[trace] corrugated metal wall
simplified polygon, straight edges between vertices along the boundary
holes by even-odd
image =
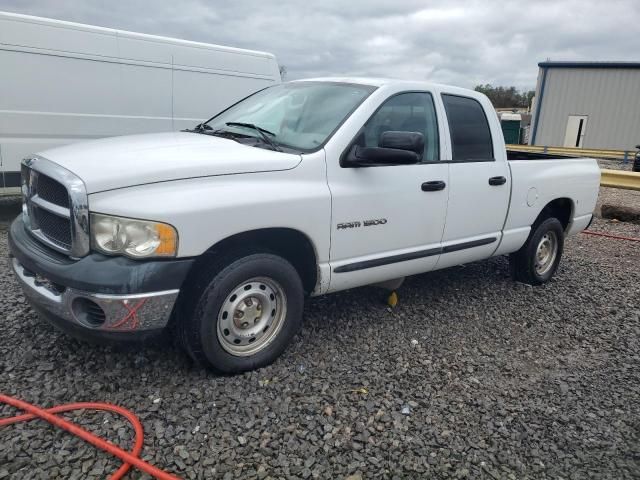
[[[587,115],[588,119],[582,148],[618,149],[630,150],[640,143],[640,69],[606,68],[574,68],[548,67],[547,74],[535,139],[535,145],[563,146],[568,119],[569,115]],[[535,98],[540,99],[541,78],[544,71],[541,67]]]

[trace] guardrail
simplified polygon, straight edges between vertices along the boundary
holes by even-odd
[[[607,187],[640,191],[640,173],[636,172],[631,172],[619,170],[601,169],[601,179],[600,186]]]
[[[565,147],[558,147],[540,146],[524,145],[508,144],[507,149],[512,150],[516,150],[525,152],[551,154],[581,157],[590,157],[608,159],[615,159],[622,160],[625,164],[632,160],[635,156],[636,151],[597,149],[588,149]]]

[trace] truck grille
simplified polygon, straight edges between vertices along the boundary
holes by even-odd
[[[88,207],[84,184],[72,173],[48,160],[38,157],[23,160],[22,169],[23,212],[26,228],[40,241],[61,252],[78,257],[88,253]]]
[[[32,208],[33,221],[37,224],[42,234],[49,240],[67,251],[71,250],[72,243],[70,223],[70,220],[57,215],[35,205]]]
[[[58,182],[45,175],[38,175],[37,187],[37,193],[39,197],[56,205],[66,208],[70,208],[69,195],[66,188]]]

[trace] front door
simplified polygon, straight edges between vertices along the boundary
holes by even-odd
[[[439,135],[433,96],[426,92],[404,92],[390,97],[372,115],[355,137],[352,144],[376,148],[384,131],[405,131],[422,133],[426,141],[421,164],[365,167],[340,167],[340,157],[343,153],[327,149],[327,169],[332,198],[331,251],[330,253],[331,277],[329,291],[344,289],[431,270],[438,260],[447,207],[448,164],[440,162]]]

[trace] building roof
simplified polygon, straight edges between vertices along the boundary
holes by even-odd
[[[539,68],[572,68],[595,69],[640,69],[640,62],[620,61],[546,61],[538,63]]]

